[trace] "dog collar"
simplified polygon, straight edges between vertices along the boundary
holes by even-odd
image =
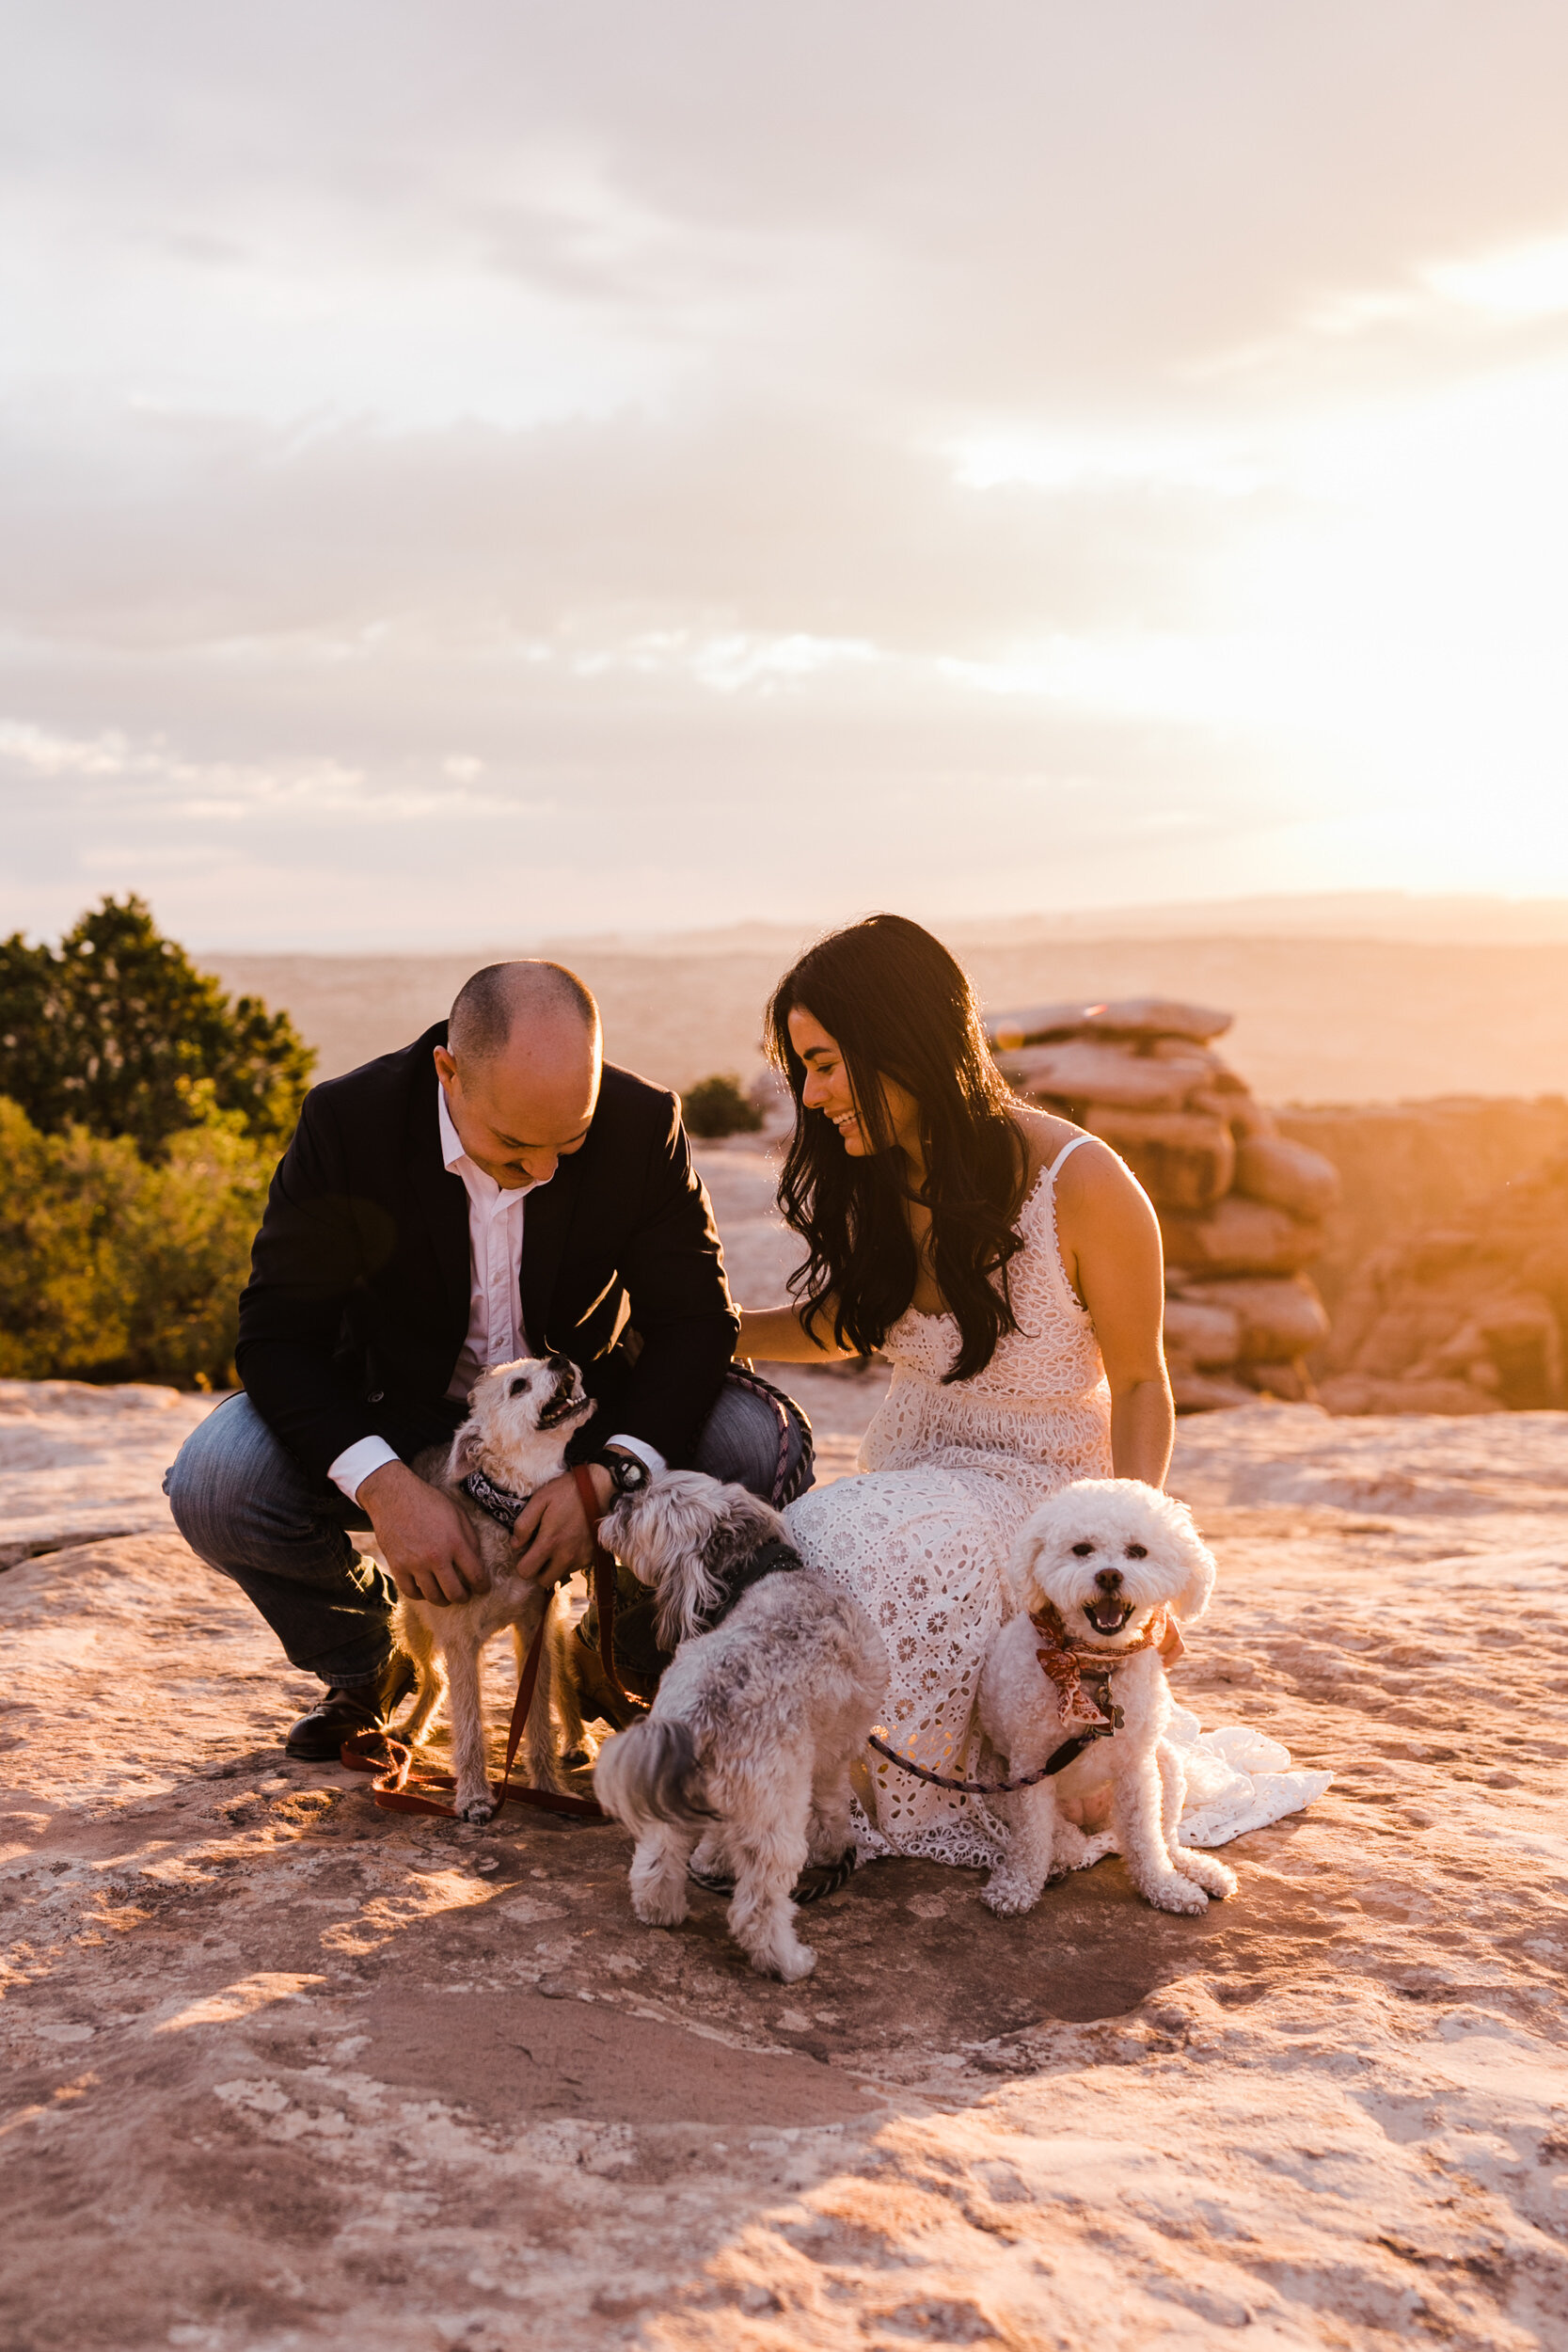
[[[483,1511],[510,1533],[513,1529],[530,1497],[514,1495],[497,1486],[481,1471],[475,1470],[462,1482],[461,1489]]]
[[[722,1580],[721,1597],[712,1611],[698,1619],[693,1629],[695,1633],[712,1630],[728,1616],[747,1591],[773,1573],[803,1569],[804,1565],[798,1551],[781,1537],[773,1537],[729,1571]]]

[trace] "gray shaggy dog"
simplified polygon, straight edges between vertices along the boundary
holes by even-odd
[[[849,1766],[877,1721],[890,1672],[882,1640],[862,1608],[802,1566],[778,1514],[744,1489],[692,1471],[668,1471],[616,1504],[601,1527],[601,1538],[656,1595],[660,1645],[674,1650],[648,1718],[604,1743],[594,1770],[595,1796],[638,1839],[629,1875],[633,1910],[645,1924],[673,1926],[688,1915],[688,1863],[735,1880],[728,1928],[757,1971],[793,1981],[811,1973],[816,1955],[798,1938],[791,1892],[803,1867],[838,1861],[849,1850]]]

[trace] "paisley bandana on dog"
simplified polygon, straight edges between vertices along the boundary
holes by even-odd
[[[1117,1728],[1120,1713],[1109,1697],[1109,1673],[1125,1659],[1152,1647],[1158,1649],[1163,1663],[1169,1664],[1183,1654],[1185,1646],[1176,1624],[1164,1607],[1156,1612],[1136,1640],[1114,1651],[1070,1644],[1063,1619],[1053,1603],[1046,1601],[1030,1618],[1046,1645],[1036,1653],[1043,1672],[1056,1685],[1062,1723],[1103,1729]],[[1084,1688],[1085,1674],[1090,1689]]]
[[[475,1470],[462,1482],[462,1491],[492,1518],[508,1531],[513,1529],[530,1497],[514,1495],[497,1486],[483,1471]]]

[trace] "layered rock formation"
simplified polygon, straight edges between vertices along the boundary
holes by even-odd
[[[1145,1185],[1160,1217],[1167,1265],[1166,1354],[1179,1409],[1191,1411],[1246,1401],[1257,1391],[1297,1401],[1312,1395],[1305,1359],[1328,1337],[1328,1317],[1305,1268],[1322,1248],[1323,1217],[1338,1196],[1338,1171],[1323,1154],[1280,1134],[1276,1122],[1212,1046],[1233,1016],[1186,1003],[1142,998],[1102,1005],[1043,1005],[998,1015],[990,1023],[992,1046],[1011,1081],[1030,1099],[1078,1122],[1116,1149]]]
[[[1441,1226],[1377,1251],[1365,1261],[1348,1291],[1328,1354],[1322,1401],[1340,1413],[1438,1412],[1447,1414],[1547,1408],[1563,1403],[1568,1352],[1568,1152],[1508,1184]]]
[[[1324,1250],[1313,1263],[1313,1277],[1336,1327],[1344,1303],[1375,1252],[1460,1222],[1490,1196],[1568,1152],[1568,1101],[1560,1095],[1523,1099],[1446,1096],[1415,1101],[1281,1105],[1276,1109],[1280,1133],[1321,1152],[1339,1170],[1341,1195],[1326,1219]]]

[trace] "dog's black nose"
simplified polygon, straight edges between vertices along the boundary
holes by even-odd
[[[552,1351],[546,1359],[548,1367],[558,1373],[571,1370],[571,1360],[561,1351]]]
[[[1120,1571],[1113,1569],[1104,1569],[1097,1573],[1096,1583],[1101,1590],[1108,1594],[1113,1593],[1120,1586],[1122,1580]]]

